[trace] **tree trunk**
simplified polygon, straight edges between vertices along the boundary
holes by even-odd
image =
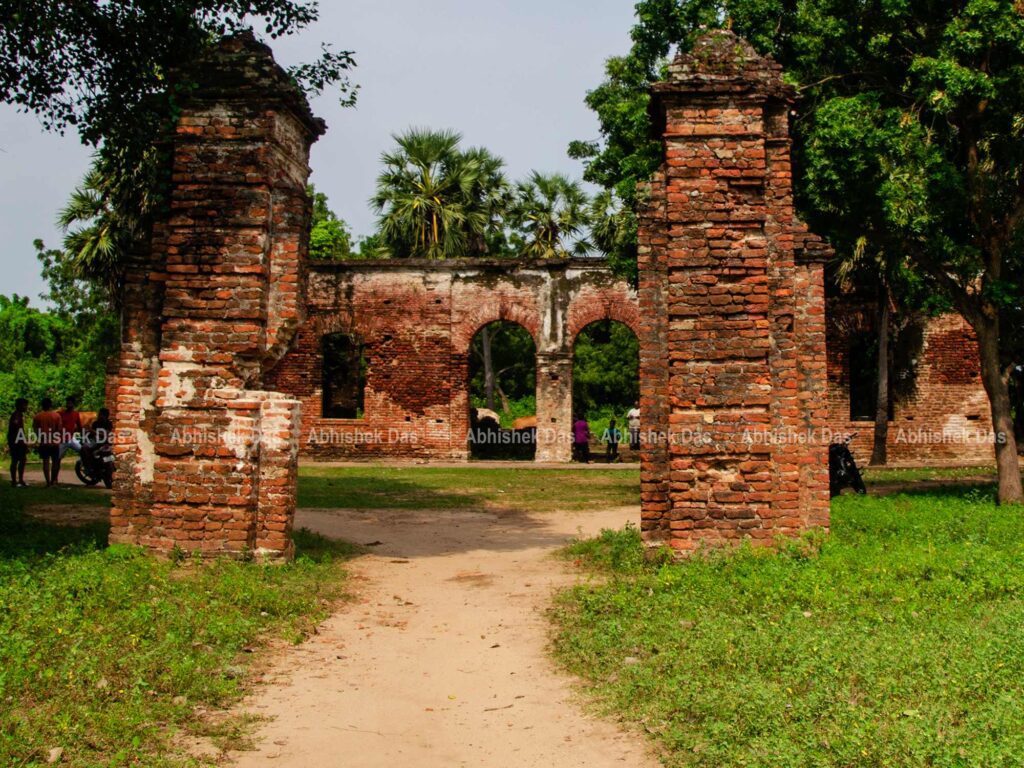
[[[1024,440],[1024,371],[1019,370],[1012,376],[1011,391],[1011,401],[1016,417],[1015,423],[1016,427],[1015,432],[1018,445],[1018,451],[1021,451],[1021,445]]]
[[[1024,493],[1022,489],[1021,474],[1016,442],[1009,389],[1009,371],[1003,369],[999,348],[999,323],[983,316],[975,327],[979,345],[982,379],[990,404],[995,440],[995,452],[998,474],[998,500],[1000,504],[1024,504]]]
[[[889,345],[890,317],[890,299],[888,287],[884,285],[881,290],[881,304],[878,328],[877,383],[873,447],[870,464],[884,466],[887,462],[887,447],[889,420],[890,383],[889,379],[890,363]]]
[[[491,410],[495,410],[495,385],[496,379],[493,364],[491,338],[490,332],[488,327],[484,327],[481,331],[481,341],[484,370],[484,383],[485,389],[486,407]]]
[[[496,388],[499,396],[502,403],[502,412],[506,414],[510,413],[511,409],[510,406],[510,402],[500,383],[496,383]]]

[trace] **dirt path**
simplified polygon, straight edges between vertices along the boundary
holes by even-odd
[[[363,544],[382,542],[351,565],[357,601],[336,614],[311,641],[284,653],[246,708],[248,712],[273,718],[259,728],[257,751],[234,755],[240,768],[333,768],[473,766],[479,768],[656,766],[639,735],[623,733],[616,725],[584,714],[570,678],[556,671],[545,654],[548,628],[542,612],[554,588],[572,582],[569,568],[551,557],[551,552],[579,531],[590,534],[637,519],[633,508],[582,514],[526,515],[520,513],[303,510],[296,524]]]

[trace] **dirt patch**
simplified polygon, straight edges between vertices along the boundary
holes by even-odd
[[[44,523],[61,526],[76,527],[108,522],[110,515],[110,507],[97,505],[42,504],[44,505],[33,505],[26,507],[25,512],[29,517]]]
[[[376,545],[350,566],[356,600],[331,618],[308,643],[282,651],[244,710],[269,719],[257,729],[257,750],[233,754],[240,768],[330,766],[352,768],[426,766],[602,768],[625,765],[647,768],[657,765],[643,737],[585,713],[571,679],[555,669],[546,653],[549,627],[543,614],[553,590],[572,583],[577,576],[551,553],[577,534],[590,535],[639,519],[639,509],[627,508],[587,513],[511,514],[488,511],[300,510],[296,523],[329,536]]]

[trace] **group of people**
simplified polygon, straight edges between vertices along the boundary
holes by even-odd
[[[108,442],[112,438],[113,428],[108,409],[101,409],[86,431],[75,398],[67,398],[64,409],[55,410],[51,398],[42,398],[39,411],[34,414],[30,424],[26,423],[29,403],[25,398],[17,398],[14,411],[8,420],[7,443],[10,456],[10,478],[12,487],[27,487],[24,477],[29,451],[34,446],[42,462],[46,488],[58,484],[62,460],[69,450],[80,453],[82,449],[82,438],[87,435],[98,443]]]
[[[590,460],[590,446],[591,434],[588,421],[580,414],[573,420],[573,452],[575,460],[588,464]],[[602,438],[606,445],[606,460],[611,463],[619,460],[619,445],[623,436],[616,419],[612,418]],[[626,417],[630,450],[636,452],[640,450],[641,440],[641,434],[640,411],[639,406],[635,406],[627,412]]]

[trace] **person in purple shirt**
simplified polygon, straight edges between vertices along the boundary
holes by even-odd
[[[573,447],[577,460],[585,463],[589,463],[589,450],[590,432],[588,423],[584,417],[578,416],[573,425]]]

